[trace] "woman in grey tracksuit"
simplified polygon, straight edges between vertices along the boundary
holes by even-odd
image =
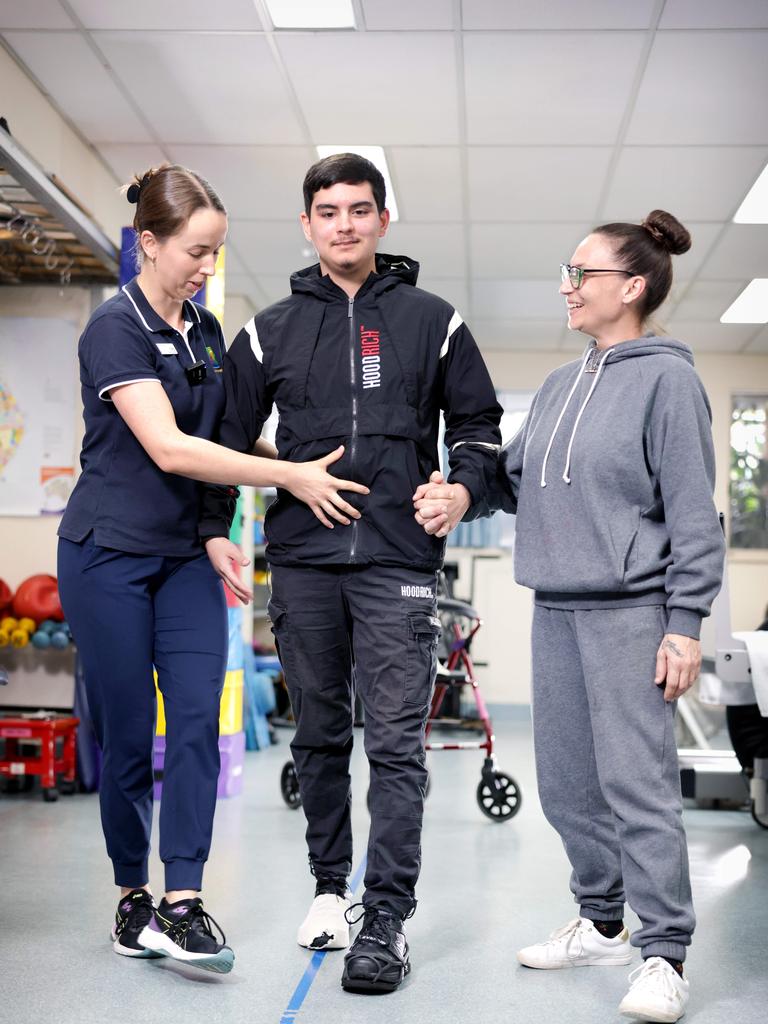
[[[671,285],[671,256],[690,247],[689,233],[669,214],[655,210],[642,225],[614,224],[595,228],[560,271],[570,327],[592,337],[580,361],[555,369],[537,393],[523,427],[499,455],[498,491],[468,513],[469,519],[499,507],[516,513],[515,578],[535,592],[533,631],[533,719],[538,783],[544,813],[561,836],[572,868],[571,887],[581,915],[545,941],[519,951],[518,958],[526,966],[542,968],[630,963],[631,950],[622,915],[626,898],[642,922],[630,942],[641,949],[643,962],[619,1011],[648,1020],[675,1021],[683,1014],[689,991],[682,967],[694,924],[673,720],[676,700],[695,680],[700,666],[699,630],[721,583],[724,543],[712,497],[715,469],[709,404],[688,346],[673,339],[643,333],[648,318],[664,301]],[[416,493],[416,516],[428,532],[444,533],[467,508],[455,486],[424,486]]]

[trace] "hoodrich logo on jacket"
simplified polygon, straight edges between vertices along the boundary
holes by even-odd
[[[375,388],[381,387],[380,337],[380,331],[373,329],[367,329],[361,323],[360,330],[360,338],[362,369],[362,389]]]

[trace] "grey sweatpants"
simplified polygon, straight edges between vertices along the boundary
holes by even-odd
[[[606,921],[622,919],[625,896],[643,926],[631,936],[632,945],[642,948],[643,956],[663,956],[684,961],[695,923],[692,904],[677,755],[673,730],[675,705],[663,700],[663,688],[654,685],[656,652],[666,629],[666,610],[660,606],[571,611],[535,606],[533,624],[533,723],[538,785],[544,814],[560,835],[572,868],[571,889],[584,917]]]

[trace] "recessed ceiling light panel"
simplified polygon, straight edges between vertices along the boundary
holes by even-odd
[[[274,28],[279,29],[323,29],[356,28],[352,0],[264,0]]]
[[[768,166],[767,164],[741,204],[733,219],[735,223],[768,224]]]
[[[768,278],[753,279],[723,314],[720,319],[722,323],[746,323],[763,324],[768,323]]]

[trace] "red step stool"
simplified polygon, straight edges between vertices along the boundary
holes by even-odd
[[[72,794],[75,789],[75,762],[76,736],[79,719],[67,715],[57,716],[52,714],[46,717],[26,717],[22,715],[0,718],[0,740],[4,741],[4,752],[0,757],[0,778],[19,778],[25,776],[40,776],[43,797],[46,802],[57,801],[59,793],[56,784],[57,773],[62,776],[61,793]],[[35,755],[18,751],[20,742],[24,743],[35,742],[39,743],[39,753]],[[57,741],[61,751],[57,755]]]

